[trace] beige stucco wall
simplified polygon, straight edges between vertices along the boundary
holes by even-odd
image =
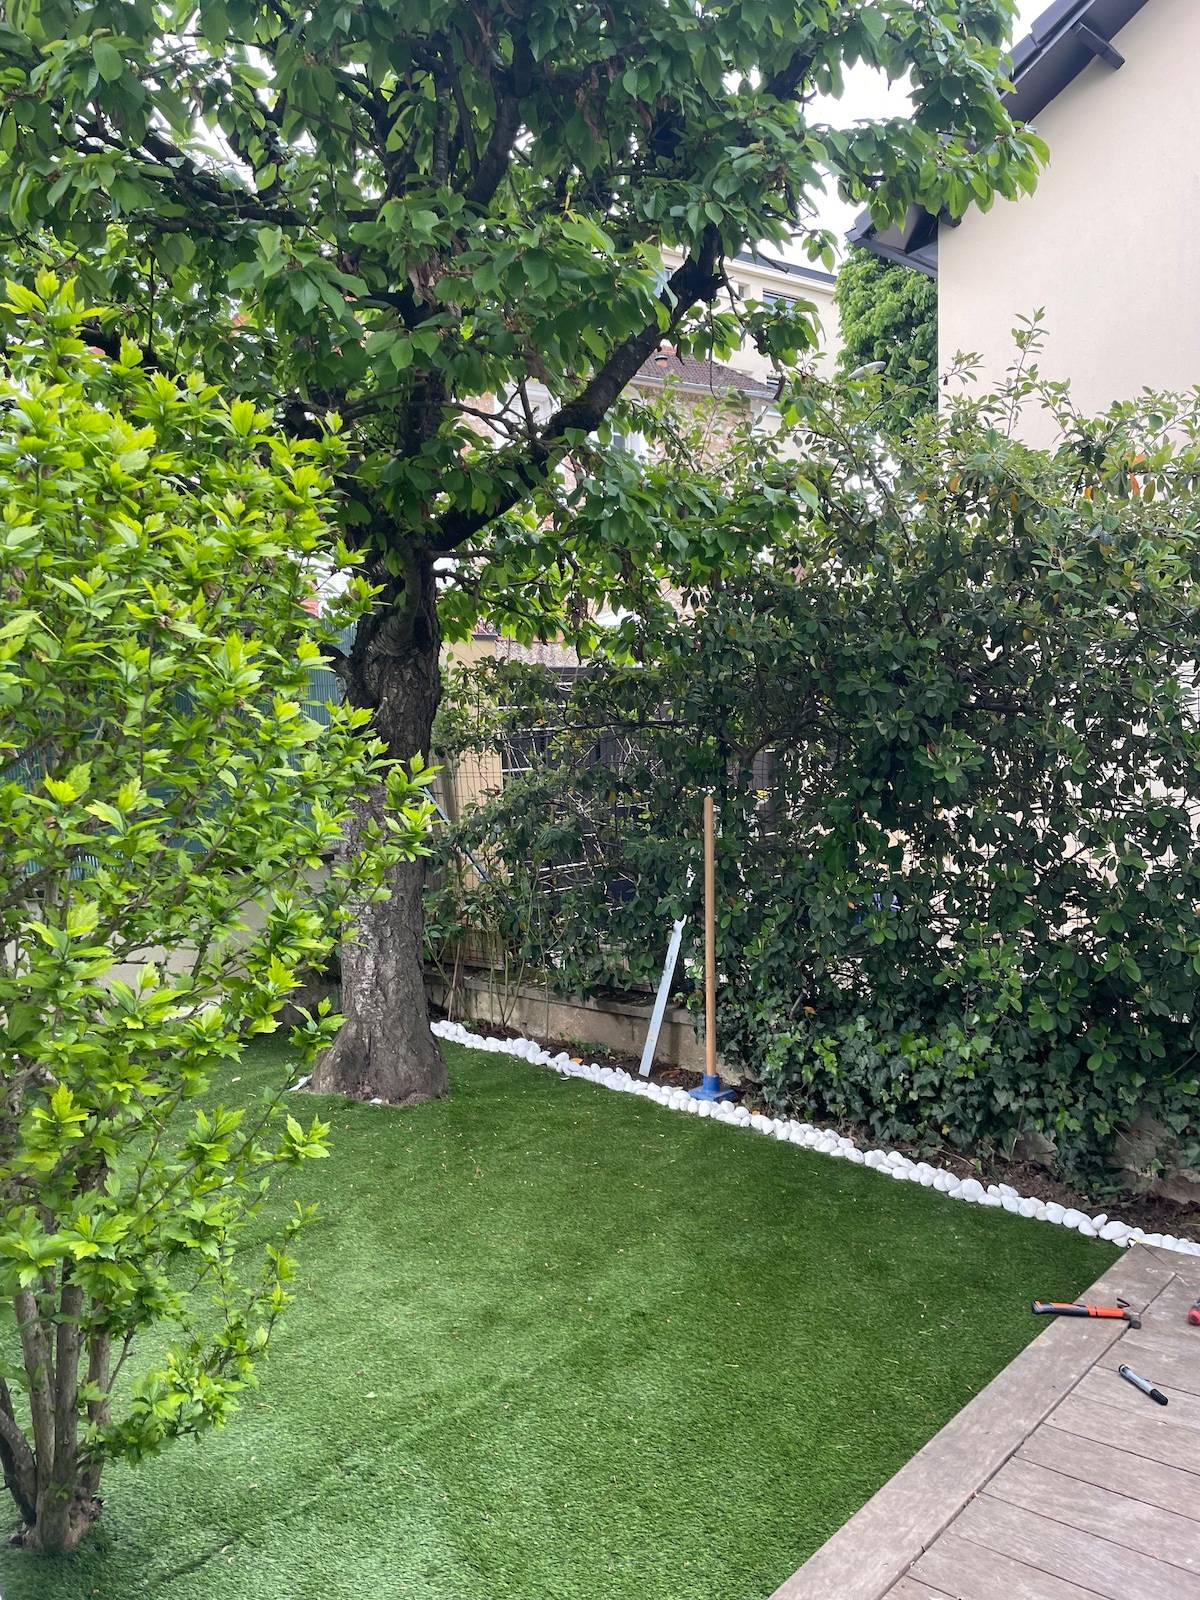
[[[1077,406],[1094,412],[1145,387],[1183,389],[1200,382],[1200,95],[1200,0],[1151,0],[1112,41],[1126,61],[1117,71],[1096,60],[1038,117],[1035,127],[1050,147],[1050,161],[1033,195],[968,214],[957,229],[941,227],[939,239],[939,362],[943,372],[958,351],[979,351],[985,359],[982,374],[988,388],[1001,381],[1016,352],[1010,333],[1018,318],[1044,308],[1048,336],[1040,366],[1047,377],[1071,380]],[[1032,443],[1049,443],[1055,432],[1047,414],[1026,411],[1018,431]]]
[[[764,264],[728,258],[725,264],[727,276],[742,300],[763,300],[771,295],[787,295],[813,304],[820,322],[820,348],[810,359],[814,368],[823,377],[832,379],[841,345],[839,319],[833,297],[834,285],[818,279],[776,271]],[[725,364],[765,382],[774,382],[777,374],[770,363],[748,340],[739,350],[728,357]],[[677,250],[665,249],[662,261],[672,270],[681,263],[682,255]],[[730,296],[723,291],[718,300],[719,309],[730,309]]]

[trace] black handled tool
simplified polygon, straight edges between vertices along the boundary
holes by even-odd
[[[1034,1302],[1031,1308],[1034,1315],[1043,1315],[1124,1320],[1131,1328],[1141,1328],[1140,1319],[1123,1306],[1096,1306],[1079,1303]]]
[[[1147,1380],[1136,1373],[1128,1366],[1123,1364],[1118,1367],[1118,1374],[1160,1405],[1165,1406],[1169,1403],[1167,1397]]]

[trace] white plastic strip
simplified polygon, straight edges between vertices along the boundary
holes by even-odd
[[[639,1069],[640,1076],[646,1078],[651,1070],[670,992],[681,943],[682,933],[687,921],[686,917],[676,921],[673,925],[660,982],[648,1029]]]
[[[836,1131],[748,1112],[742,1105],[695,1100],[684,1090],[648,1082],[621,1069],[576,1063],[565,1051],[553,1056],[531,1039],[504,1040],[475,1034],[458,1022],[431,1023],[431,1031],[438,1037],[469,1048],[514,1056],[538,1065],[548,1066],[566,1077],[578,1077],[617,1091],[636,1094],[670,1109],[715,1120],[871,1168],[893,1180],[913,1182],[959,1200],[1074,1229],[1086,1237],[1098,1237],[1123,1247],[1139,1242],[1200,1258],[1200,1243],[1142,1230],[1109,1218],[1107,1213],[1093,1214],[1024,1196],[1007,1184],[985,1186],[973,1178],[962,1180],[950,1171],[910,1159],[899,1152],[862,1148]]]

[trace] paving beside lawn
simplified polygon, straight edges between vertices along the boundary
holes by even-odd
[[[871,1171],[554,1075],[515,1059],[448,1047],[453,1091],[446,1101],[405,1110],[299,1097],[293,1103],[332,1119],[332,1160],[308,1165],[272,1201],[277,1217],[296,1200],[321,1200],[323,1217],[301,1241],[300,1291],[261,1382],[225,1432],[106,1478],[107,1509],[94,1547],[56,1564],[6,1550],[0,1557],[4,1600],[212,1600],[393,1600],[713,1600],[763,1600],[1037,1334],[1030,1298],[1073,1298],[1117,1256],[1113,1246],[883,1179]],[[223,1096],[232,1103],[281,1073],[279,1046],[260,1049]]]

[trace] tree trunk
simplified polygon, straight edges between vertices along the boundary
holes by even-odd
[[[6,1482],[25,1524],[14,1542],[50,1554],[68,1553],[78,1545],[101,1512],[92,1484],[81,1471],[78,1450],[78,1382],[81,1346],[82,1291],[68,1279],[63,1282],[57,1305],[41,1306],[32,1290],[18,1291],[14,1304],[26,1365],[35,1448],[33,1453],[16,1422],[7,1386],[0,1383],[0,1451]]]
[[[423,977],[423,895],[426,867],[421,859],[393,869],[390,900],[356,908],[353,931],[343,943],[341,960],[343,1025],[333,1046],[320,1058],[312,1085],[318,1091],[397,1104],[417,1103],[447,1093],[447,1066],[436,1038],[430,1033]],[[441,692],[436,585],[432,557],[422,552],[411,560],[402,579],[388,581],[374,613],[359,623],[345,675],[350,702],[372,710],[374,728],[394,758],[407,760],[417,753],[428,759],[433,723]],[[377,792],[360,800],[359,819],[379,811],[383,797]]]
[[[100,1516],[102,1507],[99,1501],[80,1488],[69,1501],[47,1500],[39,1502],[39,1513],[32,1527],[26,1527],[13,1541],[25,1548],[49,1554],[66,1554],[77,1547]]]

